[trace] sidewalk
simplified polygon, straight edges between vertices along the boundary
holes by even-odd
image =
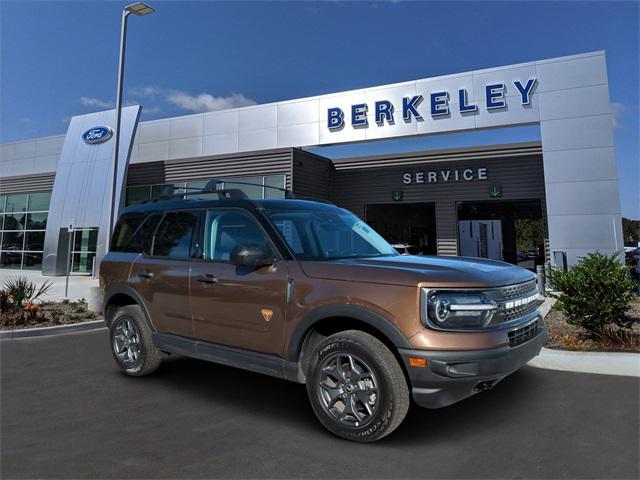
[[[30,280],[35,282],[38,286],[47,281],[53,282],[54,284],[46,295],[41,296],[42,301],[60,301],[64,298],[66,277],[62,276],[43,276],[40,271],[24,270],[0,269],[0,285],[6,279],[10,277],[26,277]],[[73,275],[69,277],[69,289],[68,298],[73,301],[83,298],[88,300],[90,288],[98,286],[98,280],[87,276]]]

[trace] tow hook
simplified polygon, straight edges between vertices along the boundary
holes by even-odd
[[[479,382],[474,388],[475,393],[476,392],[480,392],[484,391],[489,390],[494,387],[495,381],[482,381],[484,382]]]

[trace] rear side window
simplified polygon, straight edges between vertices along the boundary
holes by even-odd
[[[162,217],[162,214],[152,214],[154,215],[149,215],[143,223],[134,234],[127,245],[126,250],[128,252],[145,253],[150,254],[153,235]]]
[[[120,251],[118,252],[126,251],[125,249],[134,233],[135,233],[145,219],[147,214],[137,213],[133,213],[131,214],[126,214],[121,216],[116,225],[112,239],[111,251]]]
[[[161,214],[146,214],[132,213],[134,214],[123,215],[117,225],[114,234],[114,240],[111,251],[138,253],[149,253],[153,234],[162,216]]]
[[[181,259],[191,258],[191,248],[194,234],[196,231],[200,214],[199,212],[193,212],[183,211],[181,212],[170,212],[165,215],[156,232],[153,243],[152,255],[166,257]]]

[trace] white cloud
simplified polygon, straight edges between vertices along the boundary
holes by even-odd
[[[96,98],[86,97],[81,97],[80,102],[83,106],[93,108],[103,108],[101,109],[113,108],[113,103]]]
[[[256,105],[255,101],[246,97],[242,94],[234,93],[226,97],[216,97],[207,93],[202,93],[194,96],[182,91],[173,91],[166,96],[166,100],[182,109],[191,111],[195,113],[222,110],[252,105]]]
[[[150,99],[156,99],[160,97],[165,101],[181,109],[196,113],[221,110],[240,107],[244,106],[255,105],[256,101],[246,97],[240,93],[234,93],[228,96],[221,96],[217,97],[208,93],[202,93],[195,95],[189,93],[181,90],[164,88],[150,85],[152,86],[147,86],[135,87],[129,90],[130,95],[134,97]],[[150,114],[150,108],[146,108],[145,111]]]
[[[167,89],[163,89],[159,87],[153,86],[142,86],[140,87],[135,87],[131,88],[128,92],[133,96],[140,97],[151,97],[156,96],[168,90]]]
[[[626,110],[626,106],[622,103],[618,102],[611,102],[612,124],[614,130],[619,130],[624,128],[621,122],[621,118],[624,114]]]

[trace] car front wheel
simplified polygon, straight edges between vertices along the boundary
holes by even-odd
[[[408,387],[400,365],[390,350],[376,338],[361,331],[351,330],[332,335],[323,340],[314,350],[310,367],[307,373],[307,391],[314,411],[320,422],[331,432],[346,439],[362,442],[370,442],[378,440],[390,433],[398,427],[407,413],[410,401]]]

